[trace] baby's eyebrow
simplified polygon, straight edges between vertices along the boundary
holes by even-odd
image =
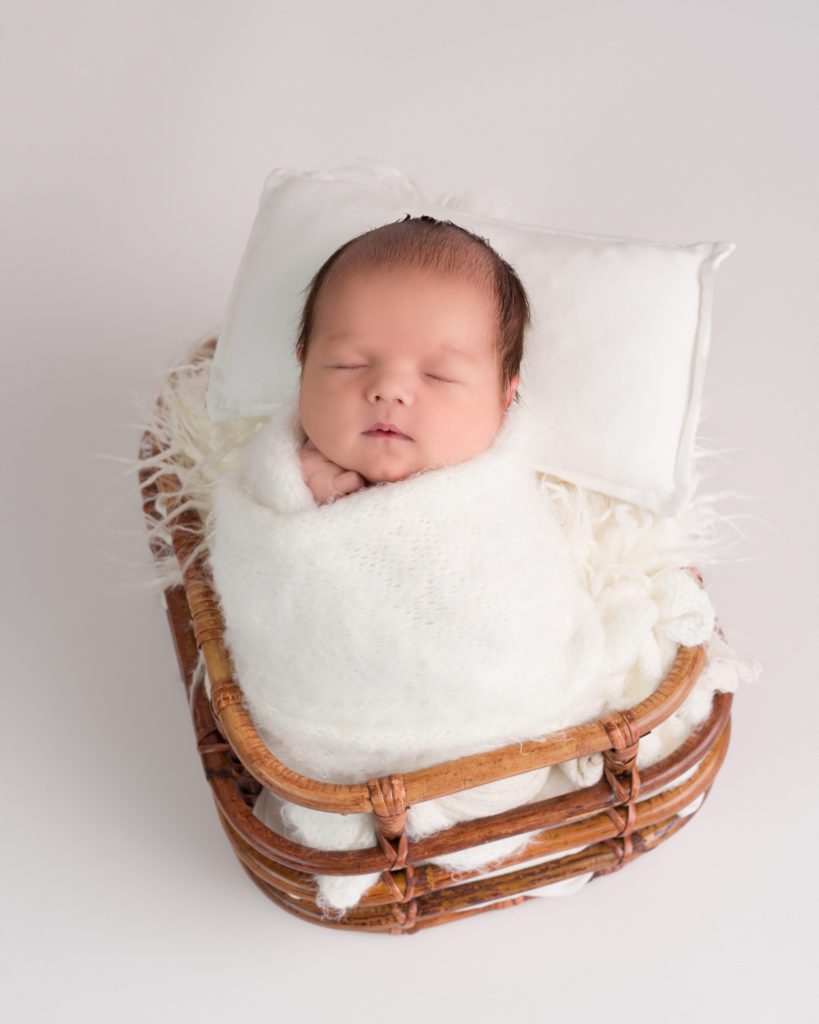
[[[475,355],[472,353],[459,348],[451,343],[442,343],[441,349],[457,356],[471,361],[475,361]]]

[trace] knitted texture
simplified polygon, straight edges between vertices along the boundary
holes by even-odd
[[[401,772],[539,736],[593,718],[637,690],[650,691],[672,662],[678,643],[702,643],[714,629],[713,607],[691,575],[681,570],[608,584],[592,601],[552,507],[548,490],[539,485],[529,463],[527,410],[513,403],[489,449],[462,463],[419,473],[396,483],[374,485],[318,507],[301,473],[298,451],[305,439],[295,394],[254,437],[241,461],[214,484],[209,546],[211,566],[226,622],[226,638],[251,716],[265,743],[286,765],[312,778],[349,784],[389,772]],[[528,802],[600,778],[600,756],[570,762],[549,788],[549,767],[410,807],[406,825],[410,839]],[[371,816],[328,814],[263,795],[255,813],[270,823],[274,813],[287,835],[317,849],[357,849],[376,844]],[[379,875],[318,876],[320,904],[329,912],[353,906]],[[487,844],[433,861],[458,870],[481,866],[525,848],[535,832]]]
[[[293,401],[252,440],[246,461],[215,485],[210,562],[226,618],[226,637],[249,709],[266,739],[295,770],[328,781],[352,783],[388,770],[400,772],[546,733],[576,717],[599,680],[603,659],[603,634],[592,600],[583,589],[564,537],[527,462],[525,410],[512,406],[490,448],[463,463],[421,472],[401,481],[369,487],[318,507],[299,471],[298,449],[303,439]]]

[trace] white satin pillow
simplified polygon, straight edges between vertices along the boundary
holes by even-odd
[[[214,420],[269,414],[298,382],[298,364],[293,352],[301,309],[310,279],[331,252],[357,234],[405,216],[425,213],[460,225],[485,238],[517,271],[529,296],[534,321],[527,335],[519,392],[533,419],[533,468],[667,515],[678,515],[690,498],[692,456],[710,334],[713,271],[735,246],[724,241],[682,245],[565,232],[486,217],[463,208],[467,201],[453,197],[430,203],[395,167],[359,164],[332,172],[306,172],[280,167],[268,177],[218,338],[207,399],[208,414]]]

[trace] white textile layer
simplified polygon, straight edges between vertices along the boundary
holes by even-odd
[[[616,579],[591,597],[552,507],[552,497],[529,467],[527,410],[513,403],[492,447],[466,462],[421,473],[400,482],[371,487],[318,507],[301,475],[297,452],[304,438],[294,396],[254,437],[244,459],[215,483],[209,533],[210,560],[227,627],[226,638],[250,713],[266,744],[289,767],[312,778],[345,783],[412,769],[543,735],[647,695],[668,670],[678,645],[706,642],[714,628],[714,611],[707,596],[688,572],[673,567],[648,579]],[[464,820],[485,816],[596,780],[603,769],[600,755],[554,769],[545,768],[409,807],[406,832],[412,841]],[[371,816],[326,814],[263,795],[255,813],[269,823],[274,812],[289,836],[318,849],[368,848],[376,843]],[[470,870],[522,850],[535,832],[486,844],[432,861],[454,870]],[[336,911],[352,906],[379,876],[319,876],[319,903]],[[665,754],[660,736],[653,748]]]

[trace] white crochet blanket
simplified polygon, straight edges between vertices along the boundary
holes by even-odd
[[[466,462],[368,488],[318,507],[302,477],[297,453],[303,439],[296,396],[256,434],[240,461],[215,483],[208,527],[210,560],[226,623],[226,638],[251,715],[265,742],[284,763],[309,777],[345,783],[412,769],[544,734],[637,701],[654,689],[672,662],[678,643],[697,644],[711,639],[715,614],[707,596],[690,574],[672,565],[650,577],[617,578],[590,591],[552,507],[552,497],[527,462],[528,417],[524,406],[513,404],[491,448]],[[465,819],[487,815],[594,781],[602,771],[600,755],[554,769],[547,768],[409,808],[408,835],[414,840]],[[283,801],[263,790],[255,812],[266,823],[317,849],[353,849],[376,844],[370,815],[330,815]],[[706,672],[684,708],[641,750],[644,765],[665,756],[708,712],[717,677]],[[328,912],[353,906],[379,875],[319,876],[319,902]],[[534,832],[434,860],[455,870],[480,866],[525,847]],[[735,675],[722,685],[735,687]]]

